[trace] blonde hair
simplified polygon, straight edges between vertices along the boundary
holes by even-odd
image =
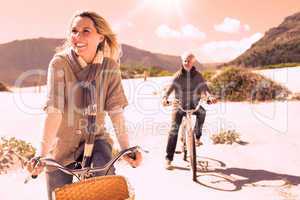
[[[102,17],[95,12],[89,11],[79,11],[72,17],[71,21],[70,26],[68,30],[67,37],[63,45],[57,48],[56,51],[59,52],[63,51],[71,46],[70,38],[71,30],[71,26],[73,22],[76,17],[86,17],[92,20],[95,27],[98,33],[104,36],[104,40],[98,45],[98,49],[97,50],[103,51],[104,55],[104,56],[109,57],[113,59],[118,62],[120,58],[121,54],[121,46],[118,44],[116,35],[112,30],[108,22]]]

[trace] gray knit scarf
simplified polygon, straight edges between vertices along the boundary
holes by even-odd
[[[96,102],[96,78],[99,74],[102,63],[96,63],[88,64],[86,67],[82,68],[78,60],[78,58],[74,50],[70,49],[67,53],[67,57],[68,61],[69,62],[73,72],[78,81],[79,82],[81,91],[82,97],[78,105],[80,109],[83,109],[83,115],[96,115],[97,109]]]

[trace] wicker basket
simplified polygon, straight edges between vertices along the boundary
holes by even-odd
[[[130,197],[127,183],[126,179],[122,176],[113,176],[105,176],[95,177],[78,182],[66,185],[60,188],[56,189],[53,193],[53,199],[58,200],[127,200],[131,200],[135,197]]]

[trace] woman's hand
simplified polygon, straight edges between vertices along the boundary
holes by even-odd
[[[31,160],[26,163],[26,167],[27,171],[31,174],[33,178],[35,178],[43,171],[45,166],[39,161],[40,157],[38,156],[39,157],[35,157],[31,159]]]
[[[131,154],[127,154],[123,156],[123,159],[127,162],[133,167],[134,167],[134,168],[139,166],[141,164],[142,160],[142,153],[139,151],[135,151],[135,152]]]

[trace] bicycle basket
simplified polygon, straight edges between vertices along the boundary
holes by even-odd
[[[114,175],[112,176],[105,176],[95,177],[78,182],[66,185],[60,188],[58,188],[53,192],[54,198],[52,199],[59,200],[130,200],[135,197],[129,197],[129,192],[128,185],[126,179],[122,176],[118,176]]]

